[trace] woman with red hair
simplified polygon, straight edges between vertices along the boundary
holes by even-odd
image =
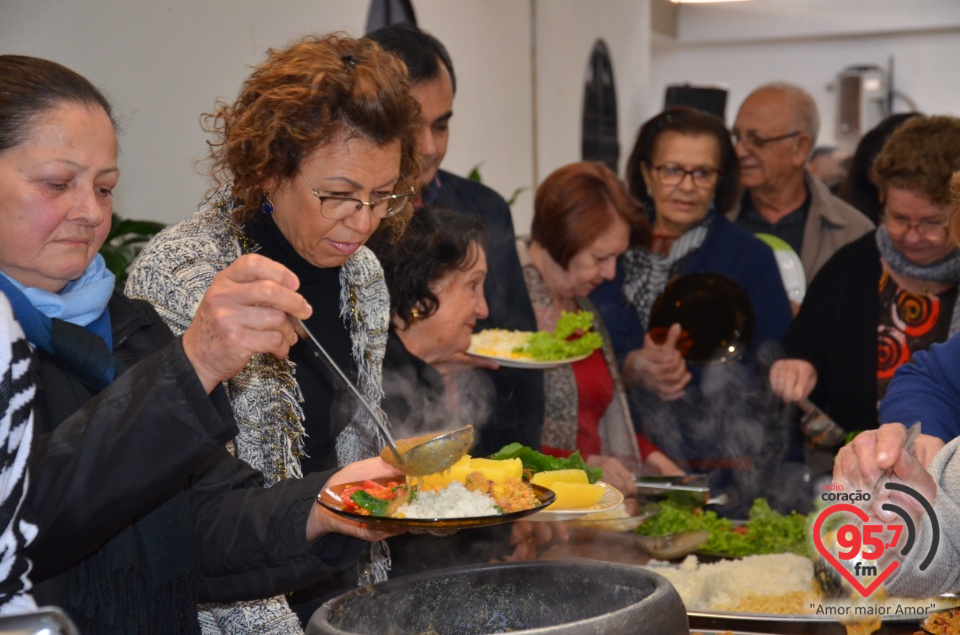
[[[650,231],[625,186],[611,170],[599,162],[580,162],[561,167],[546,178],[536,192],[530,242],[518,244],[525,280],[536,315],[538,330],[553,330],[562,312],[591,311],[595,318],[595,328],[604,339],[604,347],[583,360],[545,371],[545,412],[541,450],[564,457],[579,449],[588,464],[603,467],[606,481],[630,495],[635,491],[634,475],[642,463],[662,474],[683,474],[676,464],[634,430],[612,345],[598,312],[587,297],[598,285],[615,277],[617,259],[631,243],[631,235],[642,240]]]

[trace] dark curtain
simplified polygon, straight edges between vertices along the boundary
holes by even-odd
[[[602,161],[615,172],[618,172],[619,146],[616,96],[613,69],[607,46],[602,39],[598,39],[591,52],[588,64],[584,92],[584,101],[582,123],[582,160]]]

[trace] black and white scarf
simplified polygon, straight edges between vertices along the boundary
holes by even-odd
[[[708,232],[713,216],[712,210],[698,223],[689,229],[672,243],[667,254],[654,254],[646,247],[640,246],[632,248],[623,255],[624,277],[622,295],[624,299],[637,313],[644,332],[647,330],[651,310],[656,299],[664,289],[672,276],[682,268],[688,259],[703,243]]]
[[[28,485],[27,463],[33,435],[33,403],[36,387],[33,382],[31,368],[32,358],[29,346],[4,295],[0,293],[0,533],[0,616],[34,611],[37,607],[30,593],[31,584],[28,578],[30,564],[23,551],[37,533],[37,527],[21,518],[21,514]]]

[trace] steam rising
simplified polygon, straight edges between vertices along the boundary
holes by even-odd
[[[727,492],[735,499],[725,512],[732,517],[744,517],[755,497],[766,497],[774,509],[783,512],[794,510],[805,512],[810,510],[812,494],[809,474],[803,464],[795,426],[790,418],[793,409],[786,409],[770,389],[766,380],[768,364],[774,356],[771,349],[761,354],[762,362],[754,366],[741,363],[714,365],[693,371],[699,378],[698,386],[688,386],[683,399],[664,403],[654,394],[636,388],[630,392],[631,410],[655,443],[669,456],[691,471],[711,472],[711,493]],[[718,467],[715,461],[727,459],[726,464]]]
[[[419,372],[412,364],[391,368],[384,367],[382,383],[385,395],[382,408],[389,418],[392,433],[395,438],[411,437],[428,433],[452,430],[466,424],[472,424],[482,434],[481,428],[489,421],[495,399],[493,383],[485,373],[470,371],[461,372],[455,379],[444,381],[429,368]]]

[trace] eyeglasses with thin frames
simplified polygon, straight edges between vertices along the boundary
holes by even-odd
[[[762,137],[751,131],[742,134],[737,131],[733,131],[731,135],[734,145],[736,145],[742,142],[746,147],[753,149],[761,149],[771,143],[792,138],[803,133],[798,130],[780,135],[769,137]]]
[[[376,200],[368,202],[355,198],[336,195],[329,195],[321,194],[311,183],[303,173],[299,171],[301,176],[310,188],[311,192],[320,202],[320,214],[329,220],[343,220],[360,211],[364,206],[368,206],[373,217],[380,219],[385,219],[401,211],[409,198],[413,197],[416,193],[411,186],[408,191],[400,194],[392,194]]]
[[[917,221],[913,221],[907,217],[896,213],[885,212],[885,218],[888,230],[892,230],[897,233],[907,234],[912,228],[920,236],[927,239],[935,239],[946,238],[948,225],[947,220],[940,220],[922,219]]]
[[[663,164],[653,167],[660,182],[665,186],[678,186],[688,174],[690,176],[695,186],[703,188],[715,186],[721,172],[719,169],[707,166],[698,167],[689,170],[677,164],[672,163]]]

